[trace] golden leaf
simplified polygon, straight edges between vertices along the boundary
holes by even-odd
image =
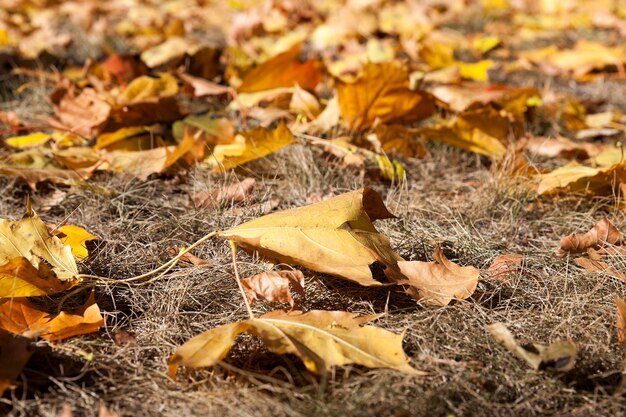
[[[22,257],[28,260],[35,268],[40,268],[43,259],[50,265],[57,278],[63,281],[70,281],[79,273],[70,245],[64,245],[58,237],[50,235],[46,225],[28,205],[26,213],[22,219],[13,221],[0,218],[0,266],[17,258]]]
[[[354,313],[339,311],[323,311],[315,310],[304,313],[296,310],[288,313],[281,311],[273,311],[261,317],[221,326],[207,331],[189,340],[169,358],[170,376],[175,377],[178,366],[183,365],[190,367],[210,367],[216,365],[227,355],[239,334],[248,332],[259,337],[271,352],[281,354],[294,354],[301,358],[308,370],[319,374],[330,370],[335,366],[357,364],[372,368],[390,368],[414,375],[425,374],[411,367],[402,349],[402,336],[373,326],[359,326],[378,317],[378,315],[359,317]]]
[[[287,127],[281,123],[276,129],[272,130],[262,127],[258,127],[254,129],[240,132],[235,138],[233,143],[221,144],[216,145],[211,156],[207,158],[207,162],[214,167],[216,171],[221,171],[232,168],[253,160],[258,159],[277,151],[285,146],[293,143],[295,139]]]
[[[427,140],[438,141],[480,154],[495,158],[500,158],[506,154],[505,142],[511,130],[510,122],[491,107],[485,107],[477,110],[469,110],[461,114],[445,125],[423,128],[419,130],[421,137]]]
[[[97,240],[98,238],[79,226],[71,225],[65,225],[58,228],[57,232],[64,235],[60,237],[63,244],[70,246],[73,254],[77,260],[84,260],[88,255],[88,251],[85,243],[88,241]]]
[[[597,194],[601,195],[612,194],[613,190],[621,183],[626,181],[626,162],[624,162],[607,167],[595,168],[581,165],[575,162],[572,162],[567,165],[558,168],[551,172],[538,176],[540,182],[537,189],[538,194],[553,194],[561,192],[582,192],[590,194]]]
[[[368,187],[359,190],[343,194],[322,202],[267,215],[225,231],[219,232],[218,236],[234,241],[245,250],[249,252],[257,252],[267,258],[287,263],[295,263],[316,271],[338,276],[367,286],[382,285],[372,274],[373,264],[379,264],[386,269],[386,275],[394,276],[397,271],[397,261],[402,259],[392,250],[388,238],[377,231],[372,223],[373,220],[392,218],[392,214],[388,211],[379,195]]]
[[[67,289],[72,285],[68,282],[62,282],[51,273],[45,264],[40,264],[40,270],[36,269],[25,257],[18,257],[11,260],[0,267],[0,299],[4,298],[21,297],[42,296],[52,294]]]
[[[433,97],[428,93],[421,91],[413,91],[409,89],[409,78],[406,69],[393,61],[379,64],[369,64],[364,67],[362,75],[356,82],[350,83],[339,81],[337,85],[337,90],[340,112],[349,130],[358,130],[372,126],[377,120],[381,123],[408,123],[424,119],[433,114],[435,109]]]

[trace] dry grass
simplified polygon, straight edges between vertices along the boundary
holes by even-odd
[[[430,372],[426,378],[415,378],[388,371],[347,367],[321,378],[309,374],[295,358],[270,354],[255,339],[243,337],[222,368],[187,372],[177,384],[166,377],[166,358],[186,339],[208,328],[245,318],[245,311],[232,276],[228,247],[218,239],[198,248],[196,255],[212,261],[211,267],[181,267],[161,280],[146,286],[97,286],[96,297],[109,321],[100,334],[72,339],[62,345],[95,353],[91,363],[72,353],[46,349],[32,360],[23,377],[28,389],[3,402],[10,415],[56,415],[64,402],[70,402],[79,415],[93,415],[101,400],[124,415],[286,415],[485,415],[614,415],[625,412],[623,401],[617,392],[623,367],[623,350],[615,338],[613,297],[624,292],[623,284],[606,276],[581,272],[567,259],[556,259],[552,252],[562,234],[590,227],[600,217],[607,214],[618,227],[626,228],[626,216],[602,200],[541,200],[517,188],[474,158],[450,149],[435,149],[430,160],[408,162],[411,181],[398,188],[365,179],[365,183],[381,191],[399,218],[381,223],[380,230],[389,235],[401,255],[408,259],[428,260],[435,240],[442,243],[447,256],[461,263],[485,267],[498,254],[513,252],[526,254],[526,267],[506,284],[483,281],[472,299],[443,308],[427,308],[413,302],[397,289],[367,289],[308,272],[306,309],[341,309],[366,313],[388,311],[378,324],[395,332],[406,331],[405,348],[416,367]],[[227,228],[262,214],[262,203],[278,199],[277,210],[302,205],[310,193],[342,192],[362,185],[349,172],[331,167],[320,153],[298,144],[241,173],[214,177],[197,171],[183,184],[158,180],[140,183],[128,178],[101,176],[94,181],[112,191],[113,199],[88,189],[68,191],[63,201],[45,214],[46,221],[59,222],[69,217],[72,223],[87,227],[101,238],[83,270],[116,279],[147,271],[168,259],[167,247],[187,245],[211,230]],[[572,339],[582,347],[576,369],[565,375],[535,372],[496,344],[484,330],[485,324],[503,320],[522,342]],[[190,207],[188,195],[198,189],[215,189],[252,173],[260,180],[255,195],[249,203],[197,211]],[[27,190],[13,186],[7,187],[1,210],[3,216],[19,214]],[[268,267],[263,262],[240,253],[240,269],[244,276]],[[267,308],[259,304],[254,311],[261,312]]]
[[[46,206],[47,197],[62,195],[42,216],[49,223],[69,222],[86,227],[100,238],[81,271],[119,279],[150,270],[169,259],[168,247],[188,245],[210,231],[228,228],[273,210],[302,206],[311,194],[336,194],[367,185],[379,191],[398,218],[380,223],[379,229],[390,237],[396,250],[408,260],[429,260],[435,242],[440,242],[447,256],[458,263],[486,267],[496,255],[512,252],[526,255],[525,268],[505,283],[483,281],[471,299],[441,308],[428,308],[410,299],[399,289],[364,288],[308,271],[306,309],[339,309],[363,313],[388,312],[377,325],[406,334],[404,346],[415,367],[430,372],[427,377],[415,378],[394,371],[344,367],[325,377],[312,376],[294,357],[273,355],[252,337],[242,336],[224,365],[212,370],[188,371],[175,383],[167,377],[166,359],[181,343],[201,331],[247,317],[233,278],[228,245],[216,238],[193,252],[213,263],[207,267],[180,266],[162,279],[148,286],[96,285],[96,300],[107,316],[107,325],[99,333],[62,342],[63,350],[42,347],[24,371],[24,388],[0,400],[0,412],[12,416],[56,416],[67,401],[77,416],[95,416],[100,402],[124,416],[184,415],[255,416],[509,416],[614,416],[626,413],[621,387],[625,348],[616,340],[614,297],[626,293],[625,285],[605,275],[584,273],[569,260],[556,258],[553,253],[561,235],[586,230],[605,215],[619,228],[626,231],[626,215],[607,200],[573,196],[555,199],[539,198],[482,159],[444,146],[431,145],[431,158],[406,161],[408,183],[393,186],[334,166],[317,150],[299,144],[223,176],[196,171],[183,178],[157,179],[142,183],[131,178],[99,174],[91,181],[96,187],[57,190],[44,187],[34,197],[37,207]],[[534,371],[502,348],[485,332],[485,324],[503,321],[522,342],[543,342],[572,338],[581,348],[575,369],[564,375]],[[258,180],[256,190],[249,202],[196,211],[188,197],[198,190],[214,190],[250,175]],[[19,217],[29,190],[11,179],[0,178],[0,216]],[[19,97],[6,97],[0,109],[13,109],[28,121],[28,114],[44,115],[49,109],[41,106],[47,89],[39,87]],[[584,98],[605,98],[623,110],[624,86],[590,84],[574,91]],[[239,267],[244,277],[269,266],[241,252]],[[512,84],[544,86],[545,80],[525,78],[513,80]],[[95,354],[90,362],[74,352],[80,349]],[[624,270],[626,261],[615,257],[611,263]],[[255,312],[267,311],[268,306],[254,305]],[[89,288],[74,297],[85,297]]]

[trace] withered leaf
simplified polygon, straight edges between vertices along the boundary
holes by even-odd
[[[560,245],[556,252],[558,256],[564,256],[569,253],[581,253],[586,252],[589,248],[598,249],[608,246],[621,245],[624,241],[624,236],[608,219],[603,218],[591,229],[585,233],[573,234],[568,235],[561,238]]]
[[[358,314],[339,311],[326,311],[314,310],[305,313],[298,311],[287,312],[273,311],[261,317],[224,325],[207,331],[189,340],[169,358],[170,376],[175,377],[177,368],[181,365],[189,367],[210,367],[219,363],[227,355],[239,334],[247,332],[259,337],[271,352],[282,354],[294,354],[301,358],[308,370],[315,373],[324,373],[336,366],[356,364],[372,368],[390,368],[414,375],[425,374],[411,367],[402,349],[402,336],[377,327],[360,325],[377,318],[379,315],[358,317]]]
[[[532,343],[525,345],[520,345],[511,333],[503,323],[496,323],[486,326],[489,332],[497,342],[519,358],[527,362],[530,366],[536,370],[552,370],[560,372],[566,372],[572,369],[576,361],[577,351],[576,345],[571,341],[560,341],[553,343],[548,346],[536,343]]]
[[[31,346],[32,341],[28,338],[15,335],[0,328],[0,359],[0,397],[6,390],[15,386],[15,380],[22,371],[22,368],[26,365],[34,350]]]
[[[616,297],[615,301],[616,305],[617,312],[616,323],[618,340],[621,342],[626,342],[626,301],[622,298]]]
[[[263,299],[272,302],[283,302],[288,303],[293,309],[294,301],[290,291],[290,286],[301,297],[305,297],[304,284],[304,275],[301,271],[295,270],[290,271],[269,271],[242,279],[241,283],[245,291],[246,296],[251,303],[257,300]]]
[[[439,305],[447,305],[454,299],[465,299],[471,296],[477,287],[480,272],[477,268],[470,266],[462,267],[448,260],[437,244],[433,256],[435,262],[407,261],[399,261],[398,265],[402,274],[406,277],[407,281],[400,281],[399,283],[409,285],[408,294],[418,300],[423,300],[426,304]]]
[[[593,272],[601,272],[606,273],[615,278],[623,282],[626,282],[626,274],[619,271],[614,267],[600,260],[597,260],[585,258],[576,258],[574,261],[577,265],[588,271]]]

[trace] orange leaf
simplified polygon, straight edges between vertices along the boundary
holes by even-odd
[[[243,79],[238,91],[242,93],[249,93],[273,89],[283,87],[292,87],[297,84],[306,90],[313,90],[319,82],[321,78],[318,61],[313,59],[302,62],[298,60],[300,52],[301,44],[297,44],[290,49],[272,58],[259,65],[250,71]]]
[[[424,119],[433,114],[435,109],[434,98],[427,92],[410,90],[408,73],[404,67],[394,62],[387,62],[379,64],[369,64],[364,67],[362,76],[355,82],[349,83],[338,81],[337,90],[341,114],[348,128],[352,130],[358,130],[373,126],[377,120],[381,123],[400,122],[408,123]]]
[[[0,328],[15,334],[23,334],[27,332],[41,332],[41,337],[51,341],[65,339],[73,336],[91,333],[97,331],[104,323],[104,319],[92,293],[83,307],[74,313],[68,313],[63,311],[56,315],[51,315],[38,309],[25,298],[15,298],[6,301],[0,305]]]

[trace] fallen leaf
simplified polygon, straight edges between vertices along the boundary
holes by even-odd
[[[294,143],[295,139],[293,135],[285,125],[281,123],[276,129],[272,130],[262,127],[258,127],[254,129],[240,132],[235,136],[234,143],[226,144],[217,144],[213,150],[213,154],[207,158],[206,162],[213,167],[217,171],[221,171],[232,168],[253,160],[258,159],[275,152],[287,145]]]
[[[294,305],[294,301],[290,291],[290,286],[301,297],[305,297],[304,284],[304,274],[300,271],[294,270],[292,271],[270,271],[266,272],[242,279],[241,282],[247,298],[250,303],[263,299],[272,302],[284,302],[289,304],[293,310]]]
[[[606,246],[621,245],[624,241],[624,236],[608,219],[603,218],[592,228],[585,233],[573,234],[568,235],[561,238],[560,245],[556,252],[558,256],[564,256],[569,254],[586,252],[589,248],[600,249]]]
[[[319,203],[267,215],[219,233],[220,237],[234,241],[245,250],[249,252],[257,252],[267,258],[287,263],[295,263],[316,271],[338,276],[367,286],[382,285],[374,276],[372,272],[376,263],[386,269],[385,274],[393,276],[397,268],[397,261],[402,259],[391,248],[388,238],[378,232],[372,223],[373,220],[392,218],[392,214],[388,211],[379,195],[368,187],[359,190],[343,194]]]
[[[423,157],[427,155],[427,151],[424,143],[419,137],[417,130],[408,128],[401,125],[389,125],[379,124],[374,130],[374,134],[375,138],[378,142],[380,149],[375,149],[376,152],[385,153],[397,152],[407,157]]]
[[[576,264],[586,270],[591,272],[606,273],[615,278],[623,282],[626,282],[626,274],[620,272],[614,267],[609,265],[605,262],[598,260],[591,259],[585,258],[576,258],[574,261]]]
[[[62,281],[71,281],[79,272],[70,246],[63,244],[58,237],[50,235],[46,225],[28,204],[25,215],[22,219],[13,221],[0,218],[0,266],[21,257],[26,259],[36,268],[41,269],[43,259],[51,266],[56,277]]]
[[[621,342],[626,342],[626,300],[616,297],[615,301],[616,305],[617,313],[616,323],[618,340]]]
[[[69,88],[59,87],[51,94],[51,100],[54,106],[56,118],[50,120],[51,125],[66,129],[85,137],[89,138],[102,131],[108,121],[112,111],[112,106],[100,97],[93,88],[88,88],[83,89],[79,92],[73,87]]]
[[[595,168],[572,162],[551,172],[544,174],[538,175],[539,183],[537,189],[537,193],[541,195],[562,193],[567,192],[581,192],[589,194],[612,194],[614,189],[618,187],[621,183],[626,182],[626,161],[621,163],[606,167]]]
[[[4,111],[0,111],[0,124],[4,124],[8,126],[15,127],[20,126],[22,123],[19,117],[15,112],[11,111],[6,112]]]
[[[485,271],[487,278],[494,279],[502,282],[506,282],[506,277],[514,273],[522,267],[524,260],[524,256],[520,254],[510,253],[508,254],[500,255],[493,259],[492,263]]]
[[[72,253],[77,260],[81,261],[88,257],[88,252],[85,242],[89,241],[98,240],[98,238],[79,226],[71,225],[65,225],[58,228],[56,235],[60,237],[62,244],[71,246]]]
[[[273,57],[254,68],[247,73],[238,89],[239,93],[250,93],[275,89],[283,87],[292,87],[296,84],[306,90],[313,90],[320,80],[321,76],[318,68],[320,63],[313,59],[301,63],[298,58],[301,50],[301,45],[299,42],[287,51]]]
[[[15,380],[19,375],[35,350],[31,345],[32,341],[28,338],[12,334],[0,328],[0,360],[0,398],[6,390],[16,386]]]
[[[408,123],[421,120],[432,115],[435,110],[435,103],[433,97],[427,92],[410,90],[408,73],[404,67],[393,62],[377,64],[367,64],[363,69],[362,76],[356,81],[352,83],[338,81],[337,88],[337,94],[340,111],[348,129],[356,131],[372,126],[376,123]]]
[[[402,274],[406,277],[406,281],[400,281],[399,284],[406,284],[410,286],[407,293],[417,300],[423,300],[426,304],[437,305],[447,305],[454,299],[465,299],[471,296],[477,287],[480,272],[477,268],[470,266],[462,267],[448,260],[437,244],[433,256],[435,262],[407,261],[399,261],[398,265]]]
[[[203,78],[197,77],[184,73],[179,73],[178,76],[180,78],[193,89],[193,97],[201,97],[228,94],[231,90],[229,87],[218,84]]]
[[[215,192],[207,192],[207,191],[196,193],[191,197],[195,208],[204,208],[211,207],[220,202],[234,203],[235,202],[244,202],[249,198],[256,182],[254,178],[246,178],[241,181],[225,186]]]
[[[51,341],[60,340],[79,335],[97,332],[104,323],[104,319],[95,301],[93,291],[85,303],[78,311],[71,313],[63,311],[56,315],[52,315],[38,309],[26,298],[13,298],[0,304],[0,328],[18,335],[22,335],[35,332],[43,338]]]
[[[339,311],[326,311],[314,310],[305,313],[298,311],[286,313],[282,311],[273,311],[260,317],[217,327],[190,339],[169,358],[170,375],[175,378],[177,368],[181,365],[189,367],[210,367],[219,363],[227,355],[239,334],[248,332],[260,338],[271,352],[282,354],[293,354],[300,357],[309,371],[320,374],[329,371],[335,366],[356,364],[372,368],[390,368],[414,375],[425,374],[411,367],[402,349],[402,336],[373,326],[359,326],[375,319],[378,315],[358,317],[358,314]]]
[[[507,149],[505,145],[509,136],[512,132],[511,122],[490,106],[474,110],[469,110],[459,115],[445,124],[437,126],[419,129],[419,134],[423,139],[441,142],[473,152],[495,158],[502,158],[506,153]]]
[[[189,262],[195,266],[207,266],[212,264],[211,262],[193,255],[191,252],[185,252],[179,259],[183,261]],[[172,247],[168,249],[168,253],[173,256],[176,256],[185,249],[183,248]]]
[[[0,300],[4,298],[40,296],[48,295],[62,291],[71,287],[71,283],[61,281],[51,273],[45,264],[41,264],[37,270],[25,257],[17,257],[0,266]]]
[[[553,343],[548,346],[536,343],[532,343],[525,345],[520,345],[503,323],[496,323],[486,326],[488,331],[496,341],[520,359],[525,360],[534,370],[552,370],[560,372],[566,372],[572,369],[576,361],[577,351],[576,345],[570,341],[560,341]]]

